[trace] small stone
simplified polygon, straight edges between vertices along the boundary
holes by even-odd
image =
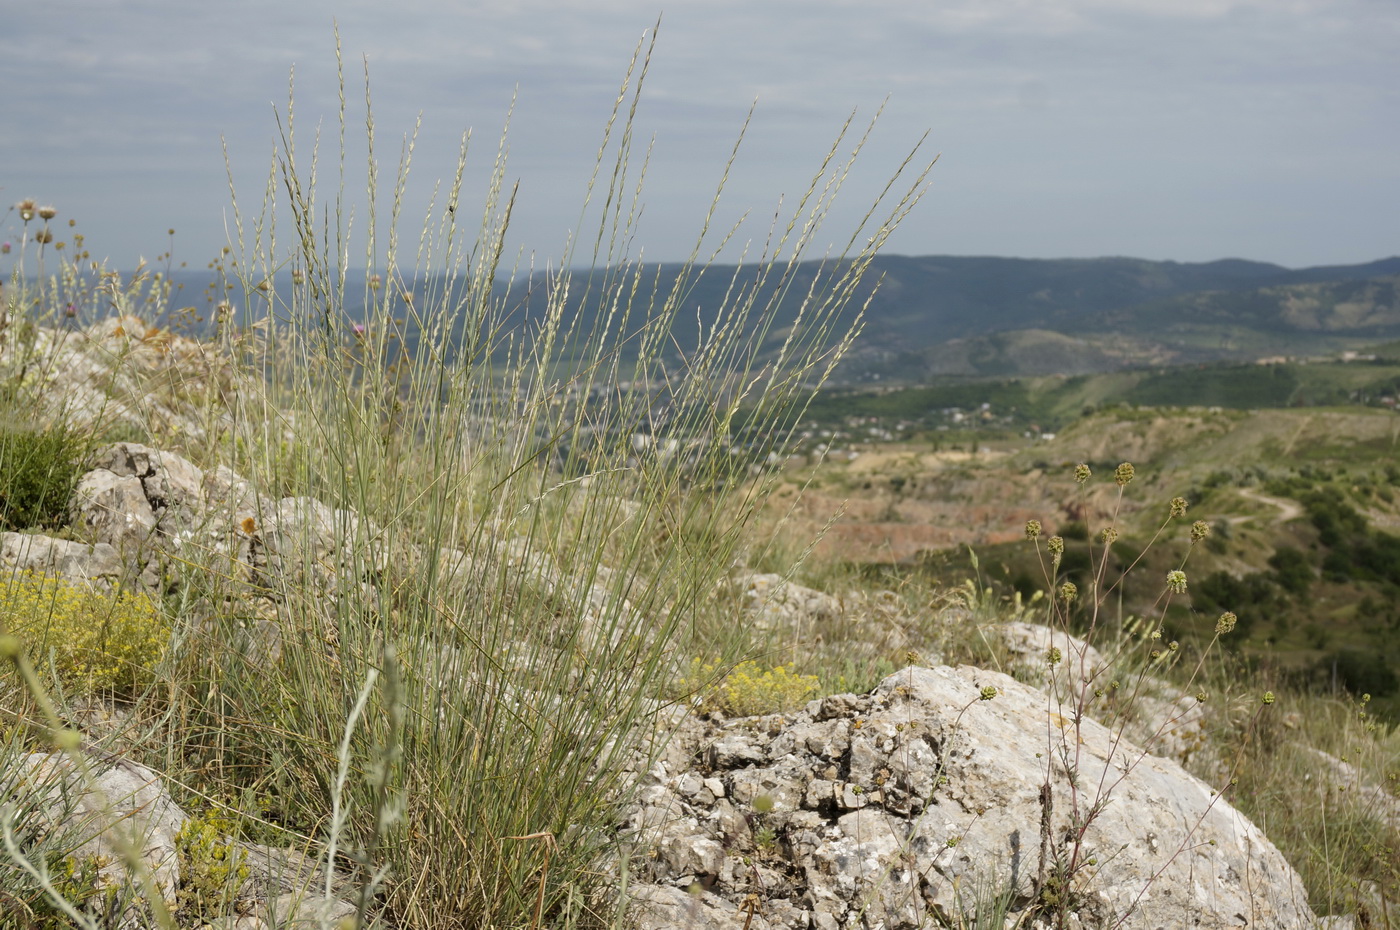
[[[704,788],[704,782],[698,774],[691,772],[686,772],[676,779],[674,789],[679,796],[686,798],[693,798]]]
[[[711,764],[717,768],[732,769],[765,761],[766,754],[752,734],[740,732],[728,734],[716,741],[710,749]]]

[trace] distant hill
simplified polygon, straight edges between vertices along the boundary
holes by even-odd
[[[1051,260],[956,256],[879,256],[851,310],[881,284],[868,306],[865,329],[841,375],[848,382],[879,380],[918,381],[934,375],[997,376],[1086,373],[1144,366],[1330,352],[1400,337],[1400,256],[1358,265],[1290,269],[1272,264],[1232,259],[1201,263],[1163,262],[1121,257]],[[715,266],[685,278],[677,345],[683,350],[693,346],[694,334],[709,323],[737,279],[734,266]],[[546,303],[542,281],[524,280],[510,287],[508,326],[539,318]],[[797,301],[821,269],[811,261],[795,269],[770,339],[775,345],[796,313]],[[662,264],[643,268],[641,294],[667,294],[684,272],[683,266]],[[209,274],[177,271],[173,279],[184,285],[180,302],[202,302]],[[348,317],[363,320],[363,275],[347,280]],[[583,327],[596,323],[596,283],[592,301],[575,300]],[[578,273],[571,294],[584,294],[587,273]],[[422,280],[411,287],[421,297],[437,284]],[[779,284],[771,282],[758,289],[761,303]],[[740,285],[753,281],[751,270],[738,271]],[[290,279],[278,279],[277,291],[290,286]]]

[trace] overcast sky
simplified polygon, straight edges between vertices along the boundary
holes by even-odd
[[[175,257],[201,267],[226,243],[231,216],[224,144],[245,214],[258,207],[276,137],[275,107],[285,111],[289,70],[295,65],[298,142],[307,146],[321,120],[323,194],[333,193],[337,102],[332,21],[338,21],[349,76],[351,135],[364,133],[362,59],[369,61],[381,172],[392,177],[402,137],[423,114],[408,190],[405,235],[414,239],[435,180],[451,178],[462,130],[473,130],[464,208],[476,209],[513,93],[517,95],[506,177],[520,185],[510,242],[543,261],[557,257],[575,224],[602,128],[634,46],[664,11],[659,42],[638,118],[639,145],[654,136],[644,211],[632,253],[670,261],[688,253],[750,103],[758,110],[717,215],[722,227],[751,210],[757,220],[739,238],[761,240],[779,198],[799,195],[847,114],[867,120],[888,96],[883,118],[817,248],[841,241],[908,148],[928,130],[927,154],[940,154],[927,198],[888,246],[895,253],[1075,257],[1123,255],[1192,261],[1238,256],[1295,266],[1360,262],[1400,253],[1400,4],[1392,0],[713,0],[658,5],[640,0],[395,0],[388,2],[308,0],[51,0],[5,4],[0,51],[0,204],[32,196],[77,220],[91,250],[123,267],[166,250],[166,228],[175,227]],[[20,222],[11,211],[0,233],[16,241]]]

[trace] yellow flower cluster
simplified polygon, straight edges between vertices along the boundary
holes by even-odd
[[[52,666],[65,688],[78,693],[109,691],[130,696],[150,682],[153,669],[168,648],[170,626],[150,598],[143,593],[122,591],[106,592],[25,570],[0,581],[0,619],[9,633],[19,638],[34,665],[42,673]]]
[[[756,662],[744,661],[735,666],[703,701],[701,709],[719,711],[730,716],[753,716],[794,710],[819,694],[819,681],[816,676],[796,674],[790,664],[765,669]],[[718,667],[715,663],[704,663],[696,658],[681,683],[683,691],[693,691],[703,687],[712,680]]]

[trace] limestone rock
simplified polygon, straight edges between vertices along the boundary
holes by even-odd
[[[174,908],[180,878],[176,838],[187,817],[168,795],[159,776],[144,767],[125,761],[94,770],[88,782],[66,755],[33,753],[22,760],[20,774],[11,788],[12,793],[39,801],[38,816],[53,830],[68,830],[87,839],[72,852],[80,858],[99,857],[98,889],[123,887],[133,881],[122,856],[125,849],[134,848],[169,908]]]
[[[750,922],[750,910],[732,904],[724,899],[698,890],[692,892],[669,886],[643,884],[628,889],[630,904],[629,915],[639,930],[747,930],[768,930],[771,926],[763,916],[754,913]]]
[[[0,566],[13,571],[29,571],[59,577],[71,582],[110,585],[116,583],[123,574],[122,561],[116,549],[107,543],[88,544],[45,536],[5,532],[0,534]]]
[[[1087,674],[1104,666],[1105,662],[1099,651],[1079,637],[1042,625],[1018,621],[997,624],[994,629],[1017,666],[1029,672],[1043,673],[1047,667],[1047,653],[1053,646],[1061,649],[1063,663],[1077,674],[1081,666]]]
[[[336,927],[343,919],[353,917],[357,910],[356,905],[344,900],[293,892],[268,902],[260,910],[259,916],[269,925],[284,930],[321,930],[326,927]]]
[[[71,852],[79,858],[98,857],[98,889],[142,886],[125,865],[124,850],[134,848],[168,908],[175,912],[181,878],[176,839],[188,817],[171,799],[159,774],[123,759],[93,767],[86,778],[66,755],[35,753],[23,758],[18,771],[0,779],[0,787],[21,803],[19,808],[32,811],[28,826],[48,833],[67,831],[84,840]],[[207,930],[320,930],[356,913],[356,891],[349,876],[339,872],[332,874],[331,897],[325,897],[325,864],[292,849],[280,849],[254,844],[240,844],[249,875],[235,895],[234,912],[206,923]],[[135,903],[122,918],[120,929],[144,927],[141,904]]]
[[[642,862],[640,881],[671,890],[638,892],[651,910],[671,908],[647,926],[664,927],[703,921],[722,927],[756,894],[757,912],[772,927],[910,928],[958,922],[978,885],[1006,891],[1025,926],[1053,924],[1050,902],[1063,902],[1072,926],[1299,928],[1313,922],[1299,878],[1268,839],[1222,797],[1173,762],[1148,754],[1086,717],[1077,727],[1043,692],[1001,674],[970,668],[907,668],[885,680],[871,695],[827,697],[780,724],[773,717],[709,722],[709,731],[691,745],[692,771],[666,771],[639,794],[627,827],[654,852]],[[694,789],[694,776],[721,781],[724,794]],[[698,898],[675,894],[694,885],[702,890]]]
[[[35,399],[39,419],[62,419],[74,425],[128,425],[144,432],[180,435],[197,441],[207,435],[210,426],[223,426],[228,420],[228,402],[238,391],[234,369],[216,348],[153,326],[130,314],[108,318],[82,329],[35,327],[25,349],[29,359],[26,387]],[[0,364],[19,342],[0,339]]]
[[[842,610],[840,601],[834,596],[799,585],[776,574],[754,573],[739,580],[747,610],[754,624],[761,629],[769,629],[836,617]]]
[[[806,587],[777,574],[757,573],[742,569],[722,587],[720,593],[732,598],[752,626],[797,645],[812,654],[823,654],[849,660],[885,658],[891,654],[904,655],[914,648],[926,653],[928,644],[920,631],[927,629],[927,618],[911,615],[903,598],[891,591],[845,591],[838,595]],[[921,661],[940,661],[939,656],[924,654]]]

